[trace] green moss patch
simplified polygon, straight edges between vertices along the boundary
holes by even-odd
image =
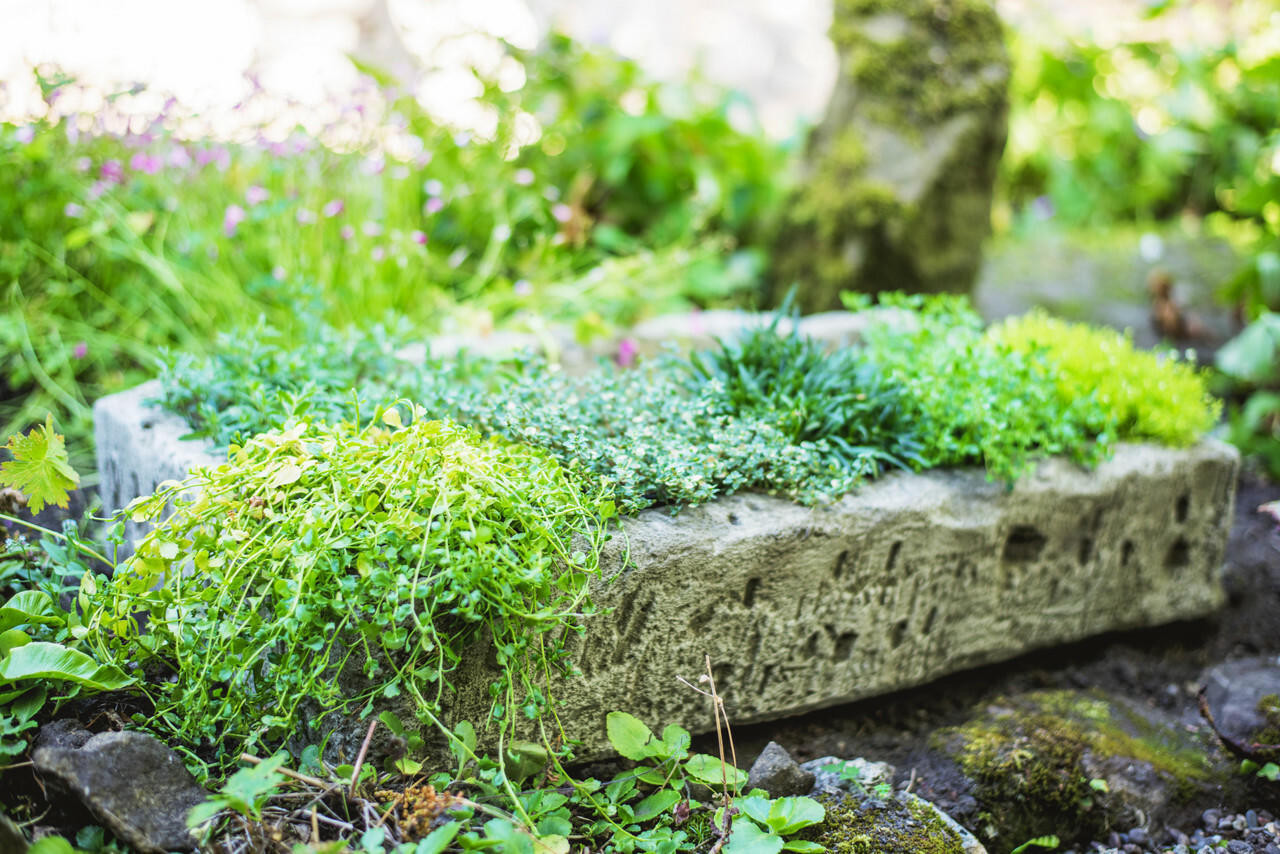
[[[959,834],[926,805],[916,800],[904,801],[897,799],[825,799],[826,817],[824,823],[804,837],[819,844],[834,854],[963,854],[964,848]]]
[[[985,714],[959,726],[937,732],[933,746],[956,761],[974,783],[981,810],[977,832],[993,851],[1007,851],[1026,839],[1046,833],[1073,834],[1076,839],[1094,838],[1127,817],[1128,807],[1121,780],[1109,780],[1103,771],[1118,759],[1127,767],[1137,763],[1147,766],[1160,784],[1168,787],[1173,802],[1185,802],[1204,789],[1216,786],[1221,775],[1202,746],[1183,734],[1151,722],[1140,715],[1094,695],[1057,691],[999,700]]]

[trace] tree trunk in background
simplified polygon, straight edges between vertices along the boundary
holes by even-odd
[[[839,76],[824,119],[809,141],[801,184],[789,200],[775,241],[772,301],[777,304],[792,284],[798,284],[798,303],[804,312],[838,308],[840,291],[907,290],[917,292],[970,291],[980,265],[982,244],[990,231],[990,209],[994,183],[1007,132],[1009,62],[998,17],[988,0],[836,0],[831,36],[839,56]]]

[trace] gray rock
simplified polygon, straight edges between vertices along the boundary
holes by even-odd
[[[59,719],[40,727],[35,744],[36,748],[64,748],[77,749],[82,747],[94,734],[83,727],[80,721],[72,719]]]
[[[980,266],[982,242],[988,236],[993,185],[1007,130],[1009,64],[996,11],[984,0],[911,0],[891,5],[863,0],[836,2],[831,35],[839,56],[839,75],[823,121],[810,137],[802,184],[789,202],[775,245],[775,301],[794,283],[800,283],[799,302],[806,312],[839,307],[839,291],[897,289],[928,292],[969,290]]]
[[[1280,659],[1273,657],[1256,657],[1227,662],[1211,669],[1204,677],[1201,692],[1201,709],[1227,748],[1237,754],[1263,762],[1280,762]]]
[[[783,748],[775,742],[770,741],[750,768],[748,775],[747,790],[758,788],[765,790],[772,797],[806,795],[811,791],[815,779],[814,774],[801,768],[787,750]]]
[[[825,756],[803,763],[800,767],[816,776],[811,792],[813,796],[855,792],[859,789],[870,791],[879,786],[892,784],[896,769],[888,763],[869,761],[861,758],[843,759],[833,756]]]
[[[187,829],[186,816],[191,808],[205,799],[206,793],[174,752],[150,735],[126,731],[96,734],[79,746],[40,746],[31,754],[35,769],[48,781],[76,796],[119,838],[141,852],[156,853],[191,850],[197,845]]]

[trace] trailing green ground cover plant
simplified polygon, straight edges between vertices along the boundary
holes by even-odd
[[[160,522],[99,592],[89,641],[106,661],[135,662],[173,677],[142,682],[161,722],[190,743],[247,744],[283,739],[302,723],[304,710],[316,724],[330,712],[367,713],[374,698],[407,694],[429,722],[439,710],[463,650],[485,631],[492,637],[501,676],[492,689],[494,719],[506,730],[518,714],[534,717],[546,707],[542,676],[562,662],[555,630],[571,629],[586,610],[586,580],[594,573],[613,505],[600,493],[584,499],[582,488],[545,452],[499,439],[486,440],[458,425],[424,419],[420,410],[405,427],[394,407],[365,427],[298,424],[233,448],[227,465],[199,470],[183,484],[173,484],[127,508],[132,517],[155,519],[173,497],[178,511]]]
[[[1229,381],[1237,399],[1230,407],[1229,416],[1230,439],[1245,453],[1257,458],[1273,476],[1280,477],[1280,312],[1264,312],[1238,335],[1219,350],[1216,356],[1216,367]]]

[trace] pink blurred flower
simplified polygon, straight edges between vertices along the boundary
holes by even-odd
[[[283,266],[276,265],[272,270],[272,277],[278,281],[283,281],[286,276],[286,271]]]
[[[382,226],[375,222],[369,221],[363,222],[362,229],[363,233],[367,236],[373,237],[380,236],[383,231]]]
[[[90,171],[92,167],[92,159],[86,156],[83,156],[76,159],[75,164],[76,170],[83,173]]]
[[[84,208],[80,205],[73,202],[68,202],[64,207],[64,216],[71,218],[78,218],[84,214]]]
[[[385,257],[385,251],[384,247],[379,246],[372,249],[371,255],[373,262],[381,262]]]
[[[67,141],[73,145],[79,142],[80,132],[77,121],[77,117],[74,113],[66,117],[64,130]]]
[[[85,358],[88,351],[87,343],[82,340],[76,344],[73,350],[73,357],[78,360]]]
[[[170,166],[181,169],[185,169],[191,165],[192,159],[185,146],[179,145],[175,145],[170,150],[167,157],[167,161]]]
[[[428,236],[423,230],[413,230],[410,236],[414,242],[420,245],[426,245],[428,241]]]
[[[638,354],[638,345],[634,339],[628,337],[620,340],[618,346],[618,350],[615,358],[617,363],[622,367],[630,367],[635,361]]]
[[[515,172],[513,179],[516,184],[522,186],[529,186],[534,182],[535,176],[532,170],[525,168],[521,168]]]
[[[213,163],[221,171],[226,171],[230,166],[230,151],[224,146],[219,145],[212,148],[204,148],[197,150],[195,159],[198,166],[203,166]]]
[[[553,216],[559,223],[566,223],[572,218],[572,208],[566,204],[561,203],[553,206],[552,211]]]
[[[35,128],[31,125],[25,125],[17,129],[14,133],[14,137],[17,142],[24,145],[32,142],[35,135]]]
[[[122,183],[124,179],[124,169],[122,164],[117,160],[113,159],[109,159],[102,164],[100,168],[100,178],[104,181],[110,183]]]
[[[87,194],[89,199],[96,199],[103,195],[110,186],[110,182],[100,180],[94,182],[90,187]]]
[[[438,196],[442,194],[444,188],[442,183],[437,179],[429,179],[423,183],[423,190],[430,196]]]
[[[355,232],[351,225],[344,225],[339,232],[343,240],[351,240],[354,236]]]
[[[385,159],[383,155],[379,154],[375,154],[367,157],[362,161],[361,168],[362,172],[368,175],[380,175],[383,171],[385,167]]]
[[[258,185],[253,185],[247,188],[245,195],[247,203],[251,206],[255,206],[264,202],[270,197],[270,193],[264,188]]]
[[[311,224],[317,222],[317,217],[314,211],[304,208],[299,208],[296,214],[296,219],[299,224]]]
[[[227,237],[234,237],[239,224],[244,221],[246,214],[245,210],[237,204],[228,205],[224,213],[223,230]]]
[[[533,287],[530,281],[522,278],[516,281],[513,286],[513,289],[516,294],[523,297],[531,295],[533,292]]]
[[[437,197],[430,197],[424,206],[425,213],[429,215],[437,213],[445,207],[443,200]]]
[[[325,204],[322,210],[323,215],[328,218],[334,217],[342,213],[345,208],[345,203],[339,199],[334,199]]]
[[[130,159],[130,167],[133,171],[151,175],[157,174],[163,167],[163,163],[160,158],[145,152],[136,152]]]

